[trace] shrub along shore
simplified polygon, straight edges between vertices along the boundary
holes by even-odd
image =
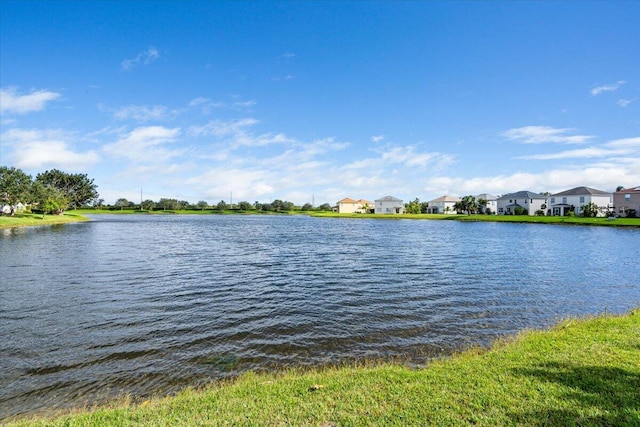
[[[511,425],[534,426],[548,425],[613,426],[640,426],[640,308],[621,316],[605,315],[583,319],[569,319],[546,331],[528,331],[495,343],[491,349],[472,349],[448,358],[434,361],[421,368],[411,368],[398,364],[365,363],[358,366],[331,367],[268,374],[248,373],[235,380],[213,384],[203,390],[186,390],[174,396],[133,403],[124,399],[110,405],[47,418],[14,420],[7,425],[26,426],[120,426],[142,425],[165,426],[285,426],[386,426],[473,425],[482,426]]]

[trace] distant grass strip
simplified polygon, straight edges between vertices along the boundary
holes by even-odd
[[[47,215],[43,218],[42,214],[35,214],[31,213],[17,214],[14,216],[0,216],[0,229],[19,227],[40,226],[69,223],[74,222],[85,221],[89,219],[80,214],[75,212],[66,212],[62,215]]]
[[[138,405],[122,402],[106,407],[50,419],[22,421],[9,425],[28,426],[323,426],[632,426],[640,426],[640,309],[623,316],[608,316],[579,320],[568,320],[549,330],[528,332],[496,344],[489,350],[474,349],[444,360],[434,362],[422,369],[413,369],[393,364],[352,366],[275,374],[247,374],[232,382],[214,385],[202,391],[187,390],[174,397],[151,400]]]
[[[450,220],[480,222],[500,222],[523,223],[558,224],[571,225],[590,225],[613,226],[640,227],[640,218],[622,218],[610,219],[601,217],[597,218],[570,217],[552,216],[532,216],[524,215],[520,216],[510,215],[484,215],[430,214],[341,214],[333,212],[310,213],[310,215],[318,217],[337,218],[355,218],[353,219],[363,218],[397,220],[402,219],[412,219],[417,220],[421,219],[434,220]]]

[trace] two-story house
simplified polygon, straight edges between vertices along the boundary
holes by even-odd
[[[368,213],[369,210],[373,209],[374,204],[366,200],[362,199],[356,200],[349,198],[345,198],[337,202],[337,213]]]
[[[630,216],[631,210],[635,211],[635,215],[636,217],[640,216],[640,186],[618,191],[613,194],[613,201],[616,213],[617,216],[624,217]]]
[[[380,199],[375,199],[375,214],[401,214],[405,211],[404,207],[403,200],[391,196],[387,196]]]
[[[494,195],[485,193],[474,196],[479,205],[480,200],[487,201],[483,206],[479,206],[479,213],[485,213],[489,214],[490,213],[495,214],[497,211],[497,201],[498,197]]]
[[[528,215],[533,216],[539,211],[545,211],[547,197],[540,194],[528,191],[521,191],[500,196],[497,200],[497,213],[500,215],[514,215],[521,207]]]
[[[455,214],[456,212],[454,206],[456,203],[462,201],[459,198],[445,195],[435,199],[428,201],[428,208],[427,212],[433,214]]]
[[[612,206],[613,202],[613,194],[604,191],[582,186],[551,195],[549,198],[548,207],[546,213],[555,216],[563,216],[568,214],[571,210],[578,216],[583,215],[583,206],[593,203],[598,206],[598,216],[604,216],[608,208]]]

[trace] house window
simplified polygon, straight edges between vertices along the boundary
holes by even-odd
[[[624,200],[628,202],[628,200],[629,202],[631,198],[631,194],[625,194],[624,196]]]
[[[509,202],[512,203],[513,202],[510,198]]]
[[[585,198],[584,196],[580,196],[580,203],[584,203],[585,202]]]
[[[528,203],[528,199],[526,199],[524,201],[526,205]]]
[[[550,203],[553,203],[551,204],[555,203],[555,197],[553,197],[550,199]]]
[[[567,197],[563,197],[562,199],[562,203],[565,204],[567,203]]]

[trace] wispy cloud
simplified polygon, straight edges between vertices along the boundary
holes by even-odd
[[[101,160],[95,151],[80,152],[73,150],[72,141],[76,138],[71,134],[60,129],[46,130],[22,129],[14,128],[2,134],[2,143],[13,147],[11,155],[14,165],[19,168],[32,169],[58,168],[67,170],[78,171],[86,170]]]
[[[605,92],[609,92],[618,90],[622,85],[626,84],[626,81],[622,80],[619,80],[618,82],[611,84],[607,84],[595,87],[596,88],[591,89],[591,94],[594,96],[598,95]]]
[[[158,50],[154,47],[150,47],[150,48],[144,51],[137,54],[134,58],[130,59],[126,59],[121,62],[121,66],[123,70],[127,71],[132,69],[140,65],[147,65],[153,62],[159,58],[160,54]]]
[[[220,109],[250,112],[252,107],[258,104],[256,100],[239,100],[238,97],[234,96],[231,102],[214,101],[214,100],[204,97],[199,97],[195,98],[189,102],[188,106],[194,108],[199,108],[203,114],[209,114],[214,109]]]
[[[619,99],[617,102],[617,104],[621,107],[626,107],[633,102],[634,102],[638,99],[636,98],[632,98],[634,99]]]
[[[259,123],[259,121],[253,118],[242,118],[244,119],[228,120],[229,121],[221,120],[213,120],[204,125],[189,127],[188,131],[191,136],[211,136],[220,137],[239,134],[245,131],[246,129]]]
[[[378,135],[376,136],[372,136],[371,138],[372,142],[377,143],[378,143],[384,140],[385,139],[385,135]]]
[[[576,159],[599,158],[609,158],[621,156],[632,156],[640,158],[640,137],[634,137],[615,140],[597,146],[580,149],[568,150],[557,153],[531,155],[518,157],[518,159],[531,160],[557,160]]]
[[[130,132],[123,135],[115,142],[103,146],[103,151],[110,156],[117,158],[124,158],[134,162],[156,163],[165,161],[173,157],[181,155],[184,150],[172,150],[165,148],[165,145],[174,142],[180,134],[180,128],[168,128],[161,126],[151,126],[147,127],[139,127]]]
[[[27,94],[19,94],[16,88],[11,87],[0,89],[0,114],[10,113],[23,114],[36,111],[42,111],[45,107],[46,103],[60,98],[61,94],[46,90],[33,90]]]
[[[169,110],[166,106],[158,105],[151,106],[143,105],[129,105],[113,110],[114,117],[118,120],[134,120],[142,122],[153,120],[161,120],[173,118],[180,112],[176,110]]]
[[[593,136],[587,135],[569,135],[575,130],[570,128],[554,128],[546,126],[524,126],[526,127],[514,128],[506,131],[501,135],[508,139],[527,144],[555,143],[568,144],[582,144],[593,138]]]

